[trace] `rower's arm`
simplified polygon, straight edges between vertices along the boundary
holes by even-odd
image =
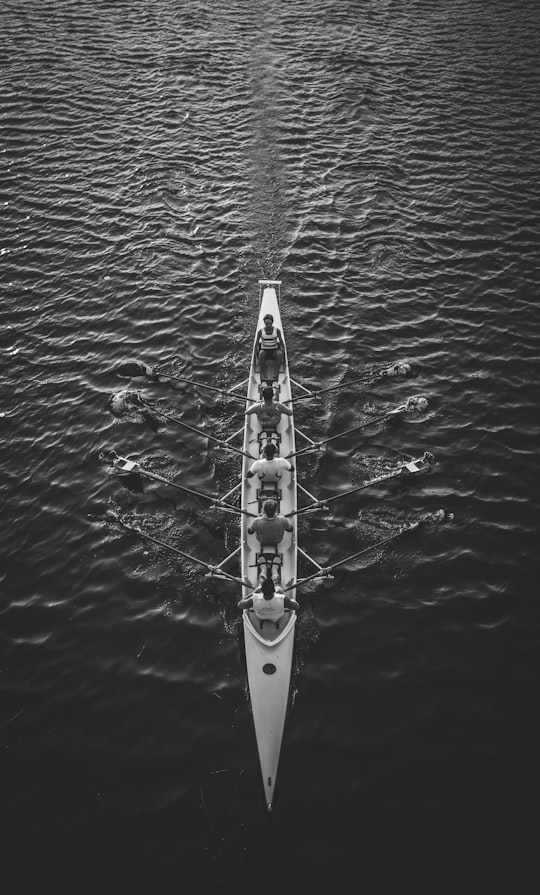
[[[256,413],[258,406],[259,408],[259,403],[256,403],[252,405],[244,412],[246,416],[253,413]]]
[[[281,350],[284,351],[284,344],[281,332],[279,328],[276,328],[276,333],[278,341],[278,345]]]
[[[300,607],[298,602],[292,598],[285,596],[284,603],[285,608],[291,609],[297,611]]]
[[[281,413],[285,413],[286,415],[291,416],[293,415],[293,410],[292,408],[280,403],[281,402],[276,402],[275,405],[280,411]]]
[[[253,600],[251,596],[243,598],[237,603],[237,607],[243,610],[244,609],[251,608],[253,604]]]
[[[262,330],[258,330],[255,342],[255,355],[257,359],[259,355],[261,339]]]

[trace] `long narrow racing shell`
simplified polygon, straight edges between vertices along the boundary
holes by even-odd
[[[248,683],[267,809],[272,810],[273,799],[288,702],[293,654],[296,613],[288,610],[279,622],[263,621],[250,609],[243,612]],[[241,556],[242,562],[243,596],[249,595],[256,588],[258,572],[256,562],[260,544],[255,535],[248,534],[250,516],[242,516]],[[294,531],[285,534],[278,548],[281,558],[281,585],[287,588],[296,582],[297,561],[296,516],[290,516]],[[257,332],[262,329],[264,316],[270,313],[284,340],[278,295],[279,281],[260,281],[261,293]],[[285,472],[279,483],[279,513],[285,516],[296,509],[296,472]],[[282,414],[277,430],[279,455],[285,457],[295,451],[294,417]],[[242,508],[252,513],[258,509],[257,491],[261,483],[257,476],[246,480],[247,471],[252,462],[244,456],[243,471]],[[255,413],[245,416],[244,451],[254,457],[259,457],[261,426]],[[280,370],[274,372],[274,398],[284,404],[292,398],[286,347]],[[248,381],[246,408],[261,400],[261,377],[254,352]],[[295,590],[293,586],[286,594],[294,598]]]

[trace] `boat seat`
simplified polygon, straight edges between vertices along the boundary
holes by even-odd
[[[266,565],[267,576],[271,569],[272,564],[279,565],[280,577],[281,579],[281,569],[283,562],[283,554],[277,551],[277,545],[267,545],[262,547],[261,551],[256,554],[256,560],[252,567],[259,569],[263,562],[263,560]],[[273,551],[270,549],[274,547]]]
[[[259,449],[261,453],[266,443],[269,441],[275,445],[279,456],[280,445],[281,437],[278,431],[275,429],[264,429],[257,434],[257,440],[259,444]]]
[[[257,561],[263,558],[267,560],[273,560],[277,557],[281,557],[282,560],[282,554],[278,550],[278,544],[261,544],[259,552],[256,553],[256,559]]]
[[[260,485],[257,490],[257,499],[260,501],[266,499],[275,499],[279,504],[282,494],[281,489],[277,487],[279,480],[265,480],[263,477],[260,481]]]

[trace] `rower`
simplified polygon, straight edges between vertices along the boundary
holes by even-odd
[[[263,319],[264,327],[258,331],[255,344],[255,357],[260,366],[261,381],[267,381],[268,385],[272,383],[273,379],[277,379],[284,355],[284,345],[280,329],[274,326],[274,317],[270,314],[266,314]],[[270,377],[268,367],[268,362],[272,362],[274,369],[274,375]]]
[[[255,413],[261,425],[262,430],[261,434],[266,436],[267,440],[271,440],[273,436],[277,436],[277,428],[280,422],[283,413],[291,417],[293,413],[293,409],[277,401],[273,401],[274,395],[273,387],[267,386],[262,389],[263,401],[252,405],[245,411],[245,416]]]
[[[249,479],[257,475],[260,481],[260,486],[257,490],[257,499],[260,501],[266,498],[273,498],[279,501],[281,497],[281,492],[278,488],[278,484],[282,476],[283,472],[294,472],[292,464],[285,458],[276,456],[277,448],[272,442],[268,441],[265,445],[260,459],[253,462],[247,473],[246,479]]]
[[[247,473],[247,478],[251,478],[257,475],[263,483],[272,482],[277,482],[282,476],[283,471],[294,472],[293,466],[288,459],[276,456],[277,449],[273,443],[267,443],[263,449],[263,453],[259,460],[254,461]]]
[[[263,505],[263,513],[252,521],[247,530],[248,534],[255,534],[262,546],[256,560],[260,578],[267,578],[269,569],[273,578],[279,580],[279,572],[282,560],[277,548],[283,537],[285,532],[293,532],[293,526],[289,519],[281,515],[276,515],[277,503],[274,499],[267,499]]]
[[[259,584],[252,594],[240,600],[237,604],[238,608],[245,609],[253,608],[254,612],[261,622],[261,627],[263,621],[268,620],[273,621],[277,623],[282,617],[286,609],[296,611],[300,608],[298,602],[285,594],[281,586],[275,584],[272,580],[267,578]]]

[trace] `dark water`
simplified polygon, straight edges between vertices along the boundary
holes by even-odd
[[[191,0],[3,0],[1,25],[2,168],[1,491],[2,495],[1,638],[3,893],[314,892],[389,892],[428,884],[431,891],[484,891],[498,881],[521,893],[537,879],[539,772],[538,450],[539,429],[540,9],[536,0],[354,0]],[[123,488],[102,455],[112,447],[199,491],[224,493],[236,481],[237,459],[203,438],[131,411],[112,413],[111,398],[127,388],[211,433],[228,434],[242,424],[238,405],[199,389],[118,376],[119,363],[134,359],[154,364],[177,352],[182,376],[229,387],[245,376],[257,310],[257,280],[263,276],[282,279],[282,312],[293,374],[299,382],[327,386],[352,378],[368,364],[408,358],[419,370],[417,379],[327,393],[318,405],[298,404],[298,427],[321,439],[362,422],[364,405],[389,408],[414,393],[429,397],[429,410],[334,441],[328,455],[298,461],[301,480],[319,495],[350,487],[407,455],[436,454],[432,475],[364,492],[302,522],[302,545],[324,563],[336,560],[440,507],[455,515],[452,524],[417,531],[337,571],[334,582],[304,590],[293,684],[274,816],[265,818],[233,590],[112,524],[116,512],[210,563],[235,547],[235,518],[212,515],[199,499],[152,484],[140,495]]]

